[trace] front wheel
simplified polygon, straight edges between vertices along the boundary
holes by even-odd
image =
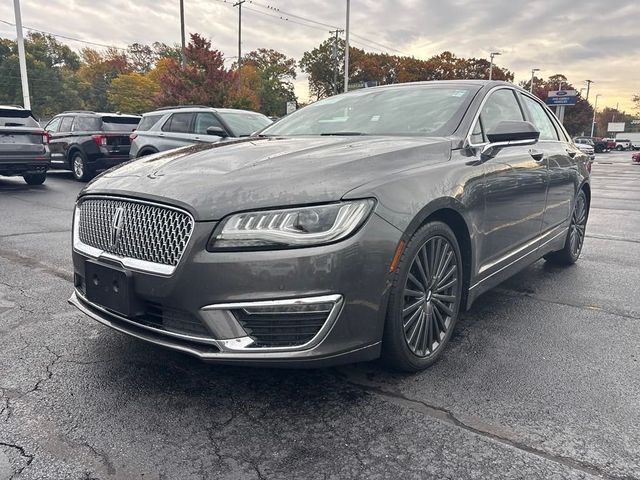
[[[562,265],[570,265],[576,262],[580,256],[584,241],[588,216],[588,206],[586,196],[582,189],[576,197],[574,208],[569,228],[563,249],[548,254],[544,256],[545,260],[551,263]]]
[[[410,372],[420,371],[430,366],[438,359],[449,340],[458,317],[461,304],[463,279],[462,261],[459,246],[454,233],[446,224],[436,221],[425,225],[418,230],[407,244],[396,268],[388,308],[383,341],[383,359],[397,369]]]
[[[29,185],[40,185],[44,183],[46,179],[46,173],[28,174],[23,175],[25,182]]]

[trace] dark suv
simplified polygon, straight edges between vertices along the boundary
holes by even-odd
[[[44,127],[50,136],[51,162],[53,168],[70,169],[77,180],[86,181],[92,178],[98,170],[106,169],[129,160],[130,141],[129,135],[138,125],[140,117],[136,115],[127,115],[86,111],[69,111],[56,116]]]
[[[50,165],[50,158],[48,144],[48,135],[40,126],[33,116],[30,110],[17,106],[0,106],[0,175],[7,176],[22,176],[29,185],[38,185],[45,182],[47,169]]]

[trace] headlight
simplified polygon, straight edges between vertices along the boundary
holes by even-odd
[[[207,250],[279,248],[313,246],[338,241],[348,236],[359,228],[367,218],[375,203],[374,199],[365,199],[324,205],[286,209],[258,211],[235,214],[224,220],[221,227],[217,228],[208,243]]]

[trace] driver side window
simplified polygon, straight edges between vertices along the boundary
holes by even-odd
[[[492,93],[483,106],[481,113],[475,125],[471,135],[471,140],[473,144],[483,143],[487,141],[486,136],[487,132],[491,132],[501,121],[523,121],[524,117],[523,113],[517,100],[514,91],[508,88],[503,88]]]

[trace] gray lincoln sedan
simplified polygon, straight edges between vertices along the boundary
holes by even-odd
[[[538,259],[568,266],[578,259],[583,243],[590,202],[588,159],[572,142],[560,123],[541,101],[508,82],[446,81],[394,85],[360,90],[319,101],[292,114],[254,136],[213,145],[196,145],[146,157],[110,170],[91,182],[79,195],[73,221],[73,256],[76,288],[69,302],[98,322],[135,337],[213,362],[278,366],[321,366],[383,358],[396,368],[413,372],[428,367],[440,356],[453,331],[460,313],[484,292]]]

